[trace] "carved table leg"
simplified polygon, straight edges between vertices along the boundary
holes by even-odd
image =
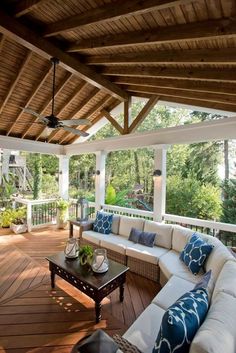
[[[123,282],[120,286],[120,302],[123,302],[124,298],[124,284]]]
[[[96,323],[99,323],[101,319],[101,302],[95,302],[95,309],[96,319]]]
[[[54,273],[53,269],[51,269],[51,288],[54,289],[55,287],[55,271]]]

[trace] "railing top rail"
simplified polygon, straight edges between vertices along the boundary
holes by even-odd
[[[169,221],[180,223],[185,223],[189,225],[211,228],[217,230],[227,231],[236,233],[236,225],[221,222],[217,222],[212,220],[202,220],[200,219],[187,217],[169,214],[164,214],[163,216],[164,220]]]
[[[122,213],[128,213],[136,215],[145,216],[151,218],[153,217],[153,212],[149,211],[142,210],[130,208],[123,207],[111,205],[103,204],[104,205],[100,205],[105,209],[108,209]]]
[[[48,203],[55,202],[58,200],[55,198],[49,199],[35,200],[31,200],[20,198],[14,198],[14,202],[15,200],[16,202],[28,205],[28,204],[35,205],[45,204]]]

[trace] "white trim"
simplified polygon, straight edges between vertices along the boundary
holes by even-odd
[[[153,217],[154,221],[162,222],[162,216],[165,212],[166,202],[166,157],[167,147],[165,146],[161,149],[155,149],[154,152],[154,170],[159,170],[161,171],[161,175],[153,178],[154,188],[153,209],[154,213]]]
[[[64,146],[64,150],[67,155],[77,155],[87,153],[92,153],[103,150],[104,151],[113,151],[152,146],[161,146],[167,144],[188,144],[192,143],[217,140],[232,139],[236,139],[236,117],[231,117],[220,119],[207,121],[199,123],[178,126],[160,129],[156,131],[137,133],[116,137],[98,141],[92,141],[81,144],[75,144]]]
[[[11,148],[12,150],[25,151],[35,153],[51,154],[56,155],[65,154],[64,151],[64,146],[59,145],[50,143],[34,141],[18,138],[6,136],[0,136],[0,148],[4,148],[7,149]]]
[[[145,218],[145,217],[149,218],[153,218],[153,212],[136,209],[131,208],[127,208],[118,206],[103,204],[102,207],[104,211],[114,211],[114,213],[121,214],[126,214],[132,216],[132,215],[141,216]]]

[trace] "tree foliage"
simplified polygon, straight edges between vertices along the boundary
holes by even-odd
[[[41,197],[42,187],[42,159],[41,154],[36,154],[34,157],[34,161],[33,180],[33,197],[34,199],[38,199]]]

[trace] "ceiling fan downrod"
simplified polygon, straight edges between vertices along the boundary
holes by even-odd
[[[52,116],[54,116],[54,107],[55,91],[56,75],[56,65],[60,64],[59,63],[59,59],[54,57],[53,57],[50,59],[53,65],[53,77],[52,94]]]

